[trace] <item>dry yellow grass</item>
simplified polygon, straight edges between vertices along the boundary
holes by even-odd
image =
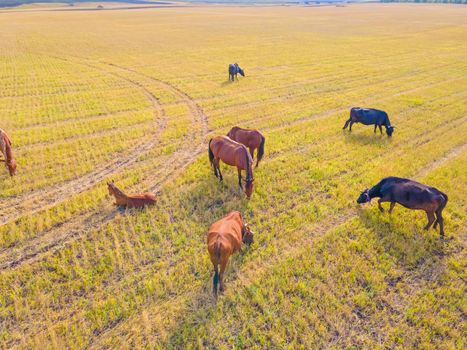
[[[0,126],[12,135],[19,174],[11,180],[5,170],[0,172],[0,348],[191,348],[224,349],[396,348],[465,349],[466,280],[467,98],[467,8],[459,6],[374,4],[339,7],[198,7],[137,10],[0,13],[0,80]],[[355,207],[358,192],[388,175],[411,177],[439,188],[450,196],[445,213],[447,240],[442,242],[435,231],[424,232],[425,214],[396,207],[394,215],[382,214],[373,206]],[[249,203],[237,189],[235,169],[224,169],[225,184],[218,184],[207,161],[207,142],[212,135],[223,134],[235,124],[261,129],[266,137],[266,157],[255,173],[256,190]],[[211,291],[211,268],[205,245],[205,233],[211,222],[231,210],[241,210],[257,232],[255,244],[231,260],[226,277],[226,291],[215,304]],[[370,106],[386,110],[397,129],[392,139],[373,133],[372,128],[356,125],[351,135],[341,130],[350,106]],[[157,206],[139,211],[119,212],[112,206],[104,185],[110,178],[127,191],[157,190],[160,199]],[[238,61],[248,75],[234,83],[227,83],[227,63]]]

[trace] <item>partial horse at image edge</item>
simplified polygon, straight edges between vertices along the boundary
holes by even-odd
[[[17,166],[16,161],[13,156],[12,149],[12,143],[8,135],[4,130],[0,129],[0,150],[3,155],[5,159],[1,159],[0,162],[5,162],[5,165],[10,175],[11,176],[15,175]]]

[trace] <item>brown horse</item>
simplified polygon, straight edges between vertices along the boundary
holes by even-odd
[[[233,140],[242,144],[249,149],[252,158],[254,158],[254,152],[257,148],[257,157],[256,168],[263,157],[264,153],[264,149],[265,139],[263,135],[257,130],[244,129],[236,126],[231,129],[227,135],[229,137]]]
[[[125,206],[131,208],[137,208],[142,207],[146,205],[151,205],[156,202],[156,198],[154,194],[149,192],[144,193],[139,195],[129,196],[124,193],[124,192],[117,188],[113,181],[112,183],[107,183],[108,187],[109,194],[114,196],[116,200],[115,205],[120,206]]]
[[[10,139],[6,132],[4,130],[0,129],[0,150],[3,155],[5,159],[0,159],[0,162],[5,162],[5,165],[9,172],[10,176],[13,176],[16,172],[16,167],[17,167],[15,159],[13,158],[12,149],[12,144]]]
[[[209,141],[209,150],[208,150],[210,162],[214,169],[214,175],[222,181],[223,179],[220,169],[220,160],[229,165],[237,167],[238,173],[239,186],[243,189],[241,171],[246,170],[245,192],[248,199],[250,199],[253,189],[253,180],[254,182],[252,167],[253,162],[251,156],[245,146],[233,140],[226,136],[217,136]]]
[[[247,223],[245,223],[240,212],[236,211],[232,211],[223,218],[213,223],[208,232],[207,243],[211,261],[214,267],[213,289],[215,297],[217,297],[218,287],[217,289],[218,283],[220,284],[219,289],[221,292],[224,290],[223,279],[224,272],[230,256],[241,249],[242,243],[251,244],[253,241],[253,233],[250,229]],[[218,268],[220,264],[220,272]]]

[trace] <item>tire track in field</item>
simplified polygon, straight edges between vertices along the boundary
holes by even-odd
[[[46,253],[58,251],[69,241],[83,235],[92,230],[112,221],[119,212],[110,204],[105,204],[88,213],[77,216],[48,230],[44,233],[24,242],[21,247],[4,249],[0,253],[0,269],[14,268],[25,262],[33,262],[38,260]],[[150,191],[159,192],[165,184],[176,178],[188,165],[192,163],[205,148],[205,141],[208,131],[208,119],[204,112],[191,97],[176,87],[164,81],[142,74],[131,69],[113,64],[107,64],[122,70],[143,76],[161,85],[181,99],[188,107],[192,116],[192,123],[198,131],[185,140],[182,148],[168,156],[160,156],[165,165],[161,165],[148,176],[146,180],[151,183]],[[152,148],[152,141],[150,146],[147,151]],[[138,86],[143,86],[140,82]],[[126,165],[132,165],[133,162]]]
[[[166,127],[165,112],[155,96],[146,88],[136,81],[123,77],[119,77],[143,92],[151,103],[153,109],[156,129],[149,141],[138,144],[127,152],[117,156],[113,161],[97,167],[97,169],[81,177],[51,187],[38,190],[31,193],[26,193],[18,196],[14,199],[8,199],[0,203],[0,224],[3,225],[16,220],[25,215],[30,215],[42,210],[50,208],[62,202],[76,194],[81,193],[97,183],[119,171],[121,169],[129,166],[137,162],[139,156],[148,152],[158,143],[158,137]]]
[[[425,85],[401,91],[391,95],[379,98],[365,100],[353,105],[348,105],[344,107],[337,107],[313,114],[288,121],[285,121],[281,124],[270,127],[262,128],[262,130],[269,131],[275,131],[291,126],[308,122],[308,121],[322,119],[333,115],[339,113],[349,112],[350,108],[357,106],[357,105],[362,106],[366,104],[370,104],[380,103],[391,99],[392,98],[416,92],[459,80],[466,79],[463,77],[458,77],[450,79]],[[280,117],[268,115],[268,116],[251,120],[243,120],[238,123],[248,124],[249,127],[253,128],[257,125],[271,120],[280,119]],[[220,131],[225,129],[225,127],[215,128],[215,131]],[[268,102],[272,100],[268,100],[261,103]],[[243,108],[246,105],[239,105]]]
[[[274,131],[282,129],[286,127],[292,126],[308,122],[309,121],[316,120],[328,117],[333,115],[339,113],[349,112],[350,108],[357,106],[355,105],[349,105],[345,107],[337,107],[333,109],[328,110],[309,116],[303,117],[272,127],[263,129],[269,131]],[[370,103],[374,104],[383,102],[391,99],[397,97],[407,94],[413,93],[422,90],[427,89],[441,85],[459,80],[466,79],[463,77],[458,77],[440,82],[433,83],[426,85],[402,91],[385,97],[379,98],[375,100],[369,99],[358,104],[361,106]],[[267,116],[269,117],[254,120],[254,124],[266,121],[270,119],[274,119],[274,117]]]

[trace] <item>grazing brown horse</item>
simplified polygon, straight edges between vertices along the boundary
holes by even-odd
[[[156,198],[154,194],[149,192],[144,193],[139,195],[129,196],[119,189],[116,186],[113,182],[107,183],[108,187],[109,194],[114,196],[116,200],[116,206],[125,206],[131,208],[137,208],[142,207],[146,205],[151,205],[156,202]]]
[[[220,160],[229,165],[237,167],[238,173],[239,186],[243,189],[241,171],[246,170],[245,192],[248,199],[250,199],[253,189],[253,183],[254,181],[252,167],[252,158],[245,146],[233,140],[226,136],[217,136],[209,141],[209,150],[208,150],[210,162],[214,169],[214,175],[222,181],[223,179],[220,169]]]
[[[384,210],[381,205],[382,202],[390,202],[390,206],[389,213],[391,213],[396,203],[398,203],[407,208],[412,209],[424,210],[428,218],[428,224],[424,227],[427,231],[434,222],[433,228],[436,229],[437,225],[440,224],[440,235],[444,237],[444,221],[442,216],[442,212],[448,201],[448,196],[435,188],[405,178],[391,177],[386,177],[373,187],[362,192],[357,200],[359,204],[368,202],[375,197],[380,198],[377,205],[382,213]]]
[[[265,139],[263,135],[259,131],[255,130],[245,129],[238,127],[233,127],[227,135],[229,137],[233,140],[242,144],[249,149],[252,158],[254,158],[254,152],[257,148],[257,159],[256,166],[257,168],[259,163],[263,157],[264,153],[264,149]]]
[[[0,150],[3,155],[5,159],[0,159],[0,162],[5,162],[5,165],[9,172],[10,176],[13,176],[16,172],[16,167],[17,167],[15,159],[13,158],[12,149],[12,144],[10,139],[6,132],[4,130],[0,129]]]
[[[217,297],[218,285],[221,292],[224,290],[223,279],[224,272],[230,256],[241,249],[242,243],[251,244],[253,241],[253,233],[250,229],[247,223],[245,223],[240,212],[236,211],[232,211],[224,217],[211,225],[208,232],[207,243],[211,261],[214,267],[213,289],[215,297]]]

